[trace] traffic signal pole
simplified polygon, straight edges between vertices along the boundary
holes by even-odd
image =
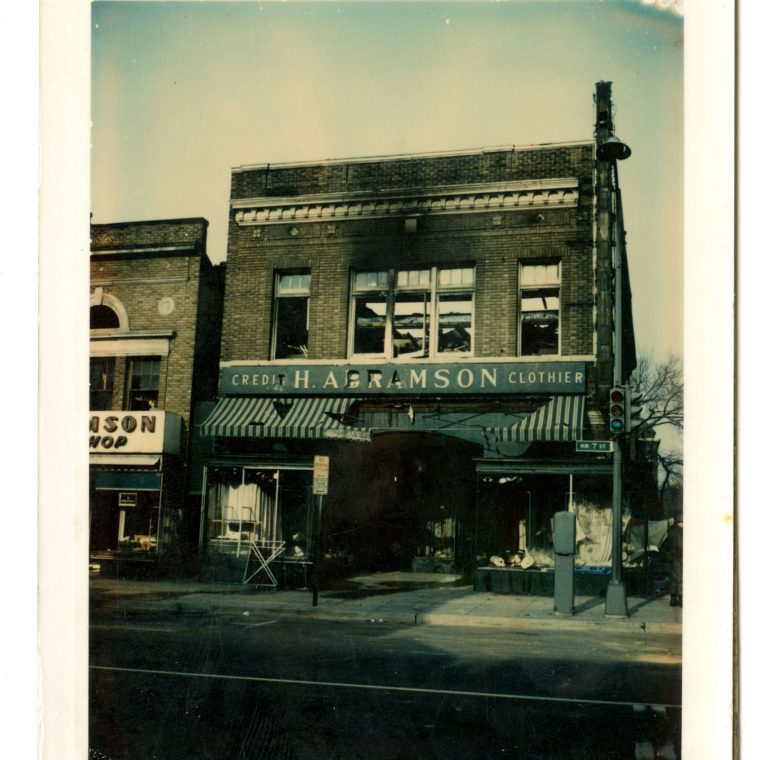
[[[612,505],[612,577],[607,588],[605,615],[613,617],[628,617],[626,592],[622,577],[622,452],[620,435],[613,438],[613,482]],[[614,299],[614,349],[613,386],[621,386],[623,382],[622,373],[622,301],[623,297],[622,278],[622,258],[625,233],[622,224],[622,208],[617,169],[617,161],[611,160],[614,185],[615,206],[613,247]]]

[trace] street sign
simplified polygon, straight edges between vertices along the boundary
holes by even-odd
[[[329,456],[314,456],[313,483],[313,493],[316,495],[326,495],[328,492],[329,468]]]
[[[608,453],[612,452],[612,442],[608,440],[606,441],[601,440],[583,441],[576,441],[576,452],[601,452]]]

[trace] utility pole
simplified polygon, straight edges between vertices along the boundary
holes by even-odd
[[[623,384],[623,262],[625,240],[617,161],[627,159],[631,154],[631,149],[614,135],[609,82],[599,82],[597,86],[597,160],[603,164],[609,164],[609,172],[600,170],[600,174],[609,184],[605,189],[607,199],[611,189],[614,195],[614,207],[612,211],[611,238],[612,273],[614,284],[613,332],[612,341],[613,357],[612,386],[620,388]],[[622,577],[622,454],[620,433],[613,437],[612,542],[612,576],[607,589],[605,615],[615,617],[628,617],[626,592]]]
[[[616,436],[613,441],[613,461],[612,526],[613,535],[612,548],[612,577],[607,589],[605,615],[619,617],[628,615],[626,590],[622,577],[622,459],[621,436]],[[614,343],[613,386],[622,386],[622,266],[623,236],[625,231],[621,229],[621,208],[616,159],[612,159],[612,163],[615,188],[615,205],[614,218],[615,234],[613,238],[614,310]]]

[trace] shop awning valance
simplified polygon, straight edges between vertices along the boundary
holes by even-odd
[[[343,397],[330,398],[264,397],[225,397],[220,400],[210,415],[201,425],[201,434],[205,436],[239,437],[300,438],[325,438],[359,440],[369,439],[369,431],[346,424],[345,417],[354,399]]]
[[[547,403],[519,420],[503,427],[494,427],[487,431],[493,434],[496,442],[558,442],[582,439],[585,404],[585,398],[581,395],[553,396]]]
[[[157,454],[115,454],[89,453],[89,465],[120,467],[155,468],[160,464],[161,456]]]

